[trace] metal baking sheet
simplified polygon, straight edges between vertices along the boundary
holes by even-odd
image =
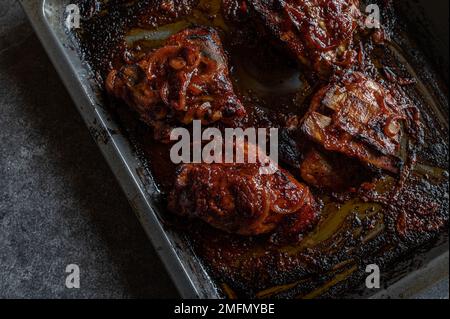
[[[164,226],[159,216],[159,209],[156,201],[157,189],[152,177],[135,152],[129,140],[120,134],[120,130],[102,103],[98,93],[100,89],[96,85],[88,65],[84,64],[76,49],[76,43],[67,31],[65,26],[64,13],[71,0],[19,0],[35,30],[98,145],[124,191],[138,218],[166,267],[180,293],[183,298],[222,298],[223,296],[190,246],[187,239]],[[419,251],[408,265],[406,274],[389,283],[389,287],[372,296],[372,298],[387,298],[412,297],[421,291],[441,280],[448,277],[448,235],[436,248]],[[448,46],[448,34],[446,38],[435,39],[436,46],[444,51],[440,56],[447,57],[445,50]],[[423,16],[418,19],[427,18],[423,10],[416,10]]]

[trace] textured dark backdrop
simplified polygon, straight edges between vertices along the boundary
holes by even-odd
[[[90,298],[157,298],[178,297],[177,293],[151,245],[137,221],[126,199],[89,134],[83,122],[18,4],[13,0],[0,0],[0,298]],[[81,290],[72,291],[65,288],[65,267],[73,262],[81,267]]]
[[[13,0],[0,0],[0,298],[172,298],[178,295],[115,180],[92,139],[18,4]],[[73,262],[81,267],[81,290],[69,290],[65,288],[65,267]],[[448,297],[448,280],[424,293],[421,297]]]

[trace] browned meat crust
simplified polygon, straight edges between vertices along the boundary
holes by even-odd
[[[126,65],[119,69],[112,70],[107,78],[106,85],[107,90],[111,95],[124,101],[131,107],[137,111],[143,120],[155,129],[155,135],[160,139],[166,138],[171,125],[182,124],[188,124],[195,120],[201,120],[204,125],[220,122],[233,126],[247,114],[242,104],[234,92],[230,78],[227,61],[219,36],[215,30],[211,28],[200,27],[186,30],[174,35],[168,39],[163,47],[150,53],[139,62],[135,64]]]
[[[328,151],[339,152],[373,165],[378,168],[394,173],[398,173],[400,162],[397,156],[399,150],[402,133],[402,123],[406,122],[407,118],[405,111],[406,106],[400,105],[389,91],[381,85],[360,73],[351,73],[321,89],[313,98],[310,111],[305,118],[302,128],[305,133],[316,142],[320,144]]]
[[[334,68],[345,68],[350,65],[356,60],[357,55],[354,49],[354,37],[362,24],[362,15],[359,9],[360,0],[247,0],[255,16],[261,20],[266,28],[277,38],[300,63],[321,77],[328,77]]]
[[[216,228],[232,233],[248,236],[279,232],[283,236],[300,234],[310,229],[317,222],[319,208],[309,189],[297,181],[291,174],[281,168],[273,175],[264,175],[260,174],[261,163],[254,164],[249,163],[245,164],[185,164],[179,170],[173,190],[170,195],[169,208],[175,214],[201,219]]]
[[[313,148],[305,154],[300,170],[302,179],[309,185],[317,188],[335,192],[345,192],[350,190],[355,191],[365,182],[371,179],[366,167],[362,166],[358,161],[350,159],[339,154],[332,154]]]

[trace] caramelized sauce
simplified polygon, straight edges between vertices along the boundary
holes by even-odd
[[[283,297],[314,298],[324,296],[340,296],[339,288],[348,289],[348,279],[352,277],[354,288],[360,285],[366,264],[373,261],[388,264],[394,262],[404,253],[430,239],[428,235],[406,244],[395,233],[392,214],[381,201],[361,198],[357,193],[351,200],[340,200],[335,196],[314,189],[316,195],[323,203],[322,217],[319,225],[297,243],[275,244],[268,238],[245,238],[222,233],[198,222],[183,227],[175,222],[174,226],[189,237],[195,250],[230,299],[241,296],[258,298]],[[185,13],[159,23],[152,10],[143,18],[136,13],[131,14],[129,26],[119,26],[123,32],[111,31],[109,50],[98,42],[99,29],[107,19],[106,10],[124,13],[120,2],[105,6],[100,16],[92,20],[81,36],[81,42],[87,50],[87,58],[98,72],[104,75],[108,68],[104,60],[119,61],[125,51],[134,51],[138,47],[141,52],[147,52],[162,45],[165,39],[181,30],[194,25],[206,25],[218,28],[230,59],[231,71],[237,92],[253,115],[252,125],[268,125],[282,128],[286,126],[285,119],[292,115],[302,116],[308,106],[308,98],[314,87],[305,80],[296,65],[268,43],[255,43],[251,40],[241,41],[239,46],[233,46],[236,26],[226,21],[222,14],[221,0],[200,0]],[[126,107],[121,106],[117,108],[118,117],[149,163],[150,169],[161,189],[162,196],[170,190],[175,170],[169,159],[169,146],[153,141],[150,129],[146,128]],[[448,172],[443,168],[423,162],[413,165],[413,174],[430,181],[431,194],[442,206],[443,216],[448,222]],[[380,197],[387,196],[397,185],[397,180],[390,176],[384,175],[373,180],[372,193]],[[442,144],[441,152],[428,155],[448,159],[448,149],[445,145],[445,139],[435,140],[429,135],[429,141]],[[433,104],[434,100],[428,94],[426,99],[415,101],[419,105]],[[119,42],[122,49],[112,57],[110,53]],[[436,133],[435,122],[428,123],[427,131]],[[406,64],[411,76],[416,77],[413,66]],[[377,58],[375,67],[382,68],[385,62]],[[407,58],[397,58],[396,63],[406,63]],[[426,86],[419,83],[419,90],[427,91]],[[417,197],[424,191],[418,188]],[[142,21],[153,21],[143,26]],[[132,21],[141,21],[138,26]],[[291,170],[298,177],[298,172]],[[395,53],[402,56],[400,51]]]

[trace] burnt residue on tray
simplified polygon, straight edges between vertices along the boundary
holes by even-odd
[[[422,126],[418,137],[421,142],[404,141],[404,161],[408,168],[401,180],[380,171],[367,172],[356,163],[339,157],[334,160],[343,170],[353,164],[355,174],[372,184],[370,188],[358,187],[349,191],[312,190],[323,204],[322,216],[318,226],[298,243],[274,243],[267,237],[242,237],[221,232],[197,221],[187,223],[167,213],[162,216],[167,225],[185,234],[225,296],[259,298],[305,298],[350,296],[368,291],[361,289],[367,264],[375,263],[389,272],[390,280],[405,271],[399,265],[424,245],[431,245],[444,236],[448,221],[448,129],[445,125],[447,114],[446,85],[441,83],[427,65],[416,45],[407,35],[405,26],[393,7],[386,7],[387,1],[380,1],[392,41],[385,46],[376,46],[369,40],[362,41],[367,53],[363,72],[394,88],[409,99],[419,109],[422,116]],[[82,53],[96,74],[98,84],[101,88],[108,72],[127,60],[160,46],[168,36],[193,25],[206,25],[214,27],[219,31],[230,62],[231,74],[237,93],[250,114],[248,125],[281,128],[281,148],[282,166],[300,179],[299,162],[306,146],[298,143],[299,133],[288,128],[306,113],[311,97],[322,84],[320,79],[311,79],[304,76],[294,61],[275,45],[270,37],[235,14],[231,20],[224,17],[220,1],[188,0],[160,1],[79,0],[83,17],[82,29],[77,35]],[[140,122],[137,115],[122,103],[110,99],[105,95],[108,106],[148,166],[160,189],[163,203],[172,186],[176,168],[169,159],[169,145],[154,141],[152,129]],[[353,184],[360,185],[356,178]]]

